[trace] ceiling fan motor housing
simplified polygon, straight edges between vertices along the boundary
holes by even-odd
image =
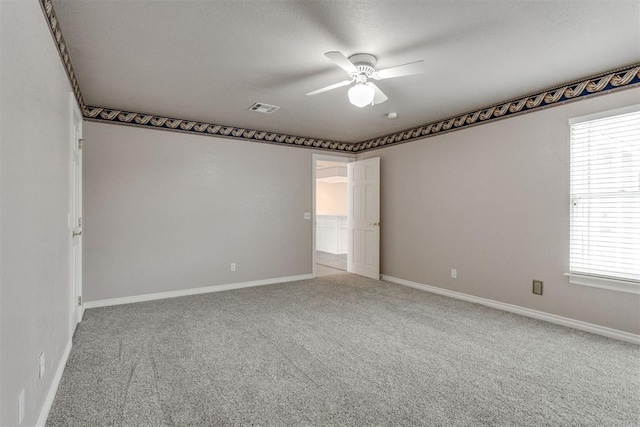
[[[352,55],[347,59],[354,64],[358,70],[358,73],[351,73],[351,77],[355,78],[362,75],[366,76],[368,78],[372,77],[375,72],[375,66],[377,61],[376,57],[370,54],[362,53]]]

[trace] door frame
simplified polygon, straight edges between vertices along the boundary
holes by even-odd
[[[312,228],[312,270],[312,275],[315,279],[317,273],[316,270],[316,164],[318,160],[323,161],[328,161],[347,164],[356,161],[355,156],[343,156],[319,154],[312,154],[312,210],[311,214]],[[349,193],[346,198],[350,198]]]
[[[83,139],[83,117],[74,95],[70,93],[70,166],[69,189],[70,190],[68,224],[70,243],[69,251],[70,257],[69,291],[71,300],[70,320],[71,332],[71,336],[74,333],[76,326],[82,319],[84,311],[84,306],[83,302],[78,306],[77,302],[79,297],[82,298],[83,291],[82,274],[82,236],[76,237],[81,240],[78,242],[80,254],[77,265],[73,260],[74,242],[73,232],[78,228],[82,230],[75,222],[73,215],[74,210],[75,198],[79,197],[78,201],[80,212],[79,216],[82,217],[82,150],[78,145],[78,139]],[[74,171],[74,157],[76,149],[79,157],[80,188],[80,192],[75,192]],[[80,271],[74,272],[74,266]]]

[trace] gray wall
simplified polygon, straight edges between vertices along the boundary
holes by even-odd
[[[91,122],[86,122],[84,129],[84,301],[90,301],[312,273],[311,257],[312,237],[311,221],[303,219],[303,214],[312,210],[312,151],[303,149]],[[237,272],[230,272],[230,262],[237,262]]]
[[[574,117],[631,105],[640,101],[640,88],[560,106],[415,142],[364,153],[358,159],[381,156],[381,272],[386,275],[491,299],[634,333],[640,333],[640,296],[573,285],[562,275],[568,271],[569,202],[568,189],[568,119]],[[531,293],[531,279],[544,280],[544,296],[536,296]],[[450,268],[458,268],[458,279],[450,278]]]
[[[1,137],[0,160],[0,201],[1,207],[0,236],[0,426],[10,426],[18,423],[18,396],[21,389],[25,389],[26,413],[23,425],[35,424],[70,335],[71,301],[69,279],[70,233],[66,223],[70,200],[69,183],[70,153],[70,87],[37,0],[24,1],[0,1],[0,46],[2,69],[0,79],[0,133]],[[44,379],[38,380],[38,355],[45,351],[46,366]]]

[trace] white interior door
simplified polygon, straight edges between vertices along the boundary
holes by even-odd
[[[349,215],[348,258],[348,271],[357,274],[379,280],[380,270],[379,266],[380,216],[380,157],[348,163]]]
[[[72,315],[72,324],[74,330],[76,324],[81,321],[83,312],[82,293],[82,118],[77,107],[72,107],[72,136],[71,193],[70,225],[71,231],[71,275]]]

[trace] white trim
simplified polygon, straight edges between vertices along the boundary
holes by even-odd
[[[313,165],[315,168],[315,160],[328,161],[342,163],[348,163],[352,162],[356,160],[355,155],[351,154],[342,154],[338,153],[334,154],[323,154],[313,153],[312,157],[314,160]]]
[[[215,292],[275,284],[305,280],[313,278],[313,274],[304,274],[302,275],[276,278],[236,283],[219,285],[181,290],[162,292],[101,300],[86,302],[84,305],[84,309],[118,305],[178,297]]]
[[[36,427],[45,426],[51,407],[53,403],[65,368],[72,346],[72,339],[70,338],[65,348],[57,369],[46,397],[36,424]]]
[[[636,282],[626,281],[600,277],[591,276],[572,273],[564,273],[569,279],[569,283],[576,285],[586,286],[596,288],[604,289],[633,294],[640,294],[640,283]]]
[[[589,121],[597,120],[613,116],[626,114],[635,112],[640,110],[640,104],[637,104],[629,106],[620,108],[596,113],[569,119],[569,124],[572,125],[584,122]]]
[[[317,208],[316,205],[316,194],[317,190],[316,185],[317,185],[316,178],[316,154],[312,154],[312,204],[311,217],[312,239],[311,256],[312,264],[312,277],[315,278],[317,277],[316,253],[316,222],[317,224],[316,213]]]
[[[640,335],[635,334],[581,321],[548,313],[523,307],[458,292],[419,283],[393,277],[386,275],[382,275],[382,280],[401,285],[410,287],[453,298],[483,305],[513,313],[588,332],[640,345]]]

